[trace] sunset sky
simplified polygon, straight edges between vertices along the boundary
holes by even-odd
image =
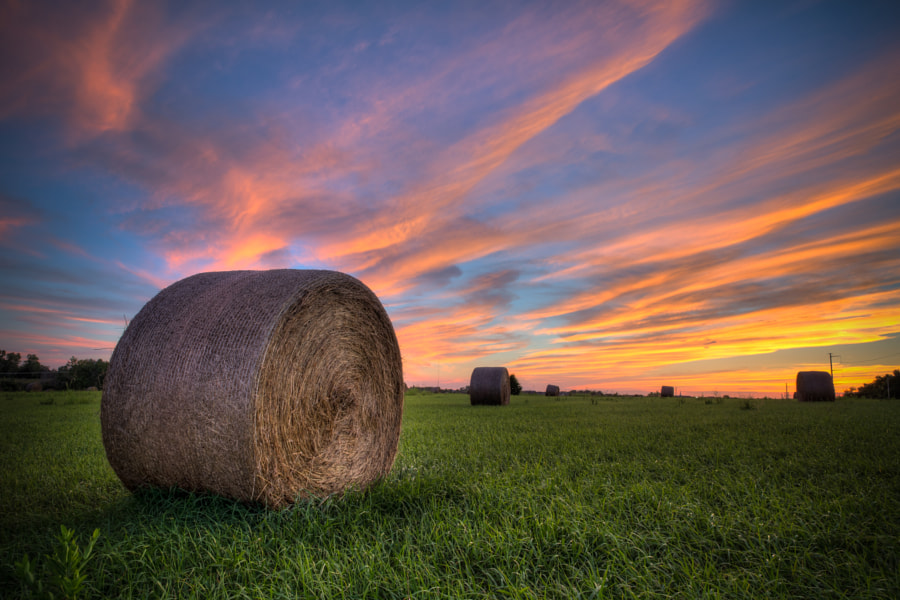
[[[55,368],[71,357],[108,359],[127,322],[164,286],[199,271],[309,267],[344,271],[364,281],[381,298],[397,330],[408,384],[460,388],[476,366],[506,365],[527,389],[562,388],[647,393],[671,384],[683,393],[782,394],[800,370],[827,370],[832,352],[838,392],[900,367],[900,2],[893,2],[636,0],[577,2],[145,2],[115,0],[108,2],[1,2],[0,20],[0,350],[35,354]]]

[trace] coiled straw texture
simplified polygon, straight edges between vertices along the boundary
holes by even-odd
[[[101,414],[103,441],[109,462],[126,487],[132,490],[146,486],[171,487],[208,492],[278,508],[312,495],[323,496],[366,487],[389,472],[396,454],[402,415],[404,389],[400,351],[392,324],[378,298],[361,282],[340,272],[311,270],[206,272],[176,282],[151,299],[130,323],[113,353],[102,399]]]

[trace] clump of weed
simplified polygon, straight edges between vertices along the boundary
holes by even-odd
[[[62,404],[69,405],[79,404],[78,405],[90,404],[96,401],[96,399],[93,392],[74,392],[68,391],[65,400]]]
[[[73,531],[61,524],[61,531],[57,538],[57,543],[52,554],[45,555],[44,570],[48,576],[46,580],[39,575],[37,561],[33,563],[27,554],[19,561],[15,562],[15,573],[22,585],[23,597],[31,597],[43,600],[51,600],[58,597],[74,600],[81,596],[85,586],[86,574],[82,571],[90,559],[95,544],[100,534],[99,529],[95,529],[89,541],[83,550],[78,545]]]
[[[749,399],[743,399],[739,404],[739,408],[742,410],[754,410],[758,408],[756,401],[748,398]]]

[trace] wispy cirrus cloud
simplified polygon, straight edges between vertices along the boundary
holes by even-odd
[[[80,130],[116,131],[124,135],[89,142],[82,148],[84,160],[111,165],[116,173],[153,192],[147,201],[132,207],[123,223],[143,233],[165,207],[186,203],[192,216],[188,221],[158,221],[168,231],[150,235],[174,275],[201,269],[243,268],[264,265],[272,256],[316,262],[363,274],[381,293],[399,293],[423,273],[481,257],[510,246],[510,237],[466,217],[467,193],[525,143],[569,113],[578,104],[647,63],[702,16],[698,3],[683,3],[658,12],[622,4],[589,11],[565,11],[549,29],[533,13],[520,16],[498,36],[494,30],[468,41],[472,46],[460,56],[449,58],[413,83],[394,90],[379,88],[370,113],[341,115],[307,144],[290,136],[291,114],[278,118],[254,116],[254,130],[215,119],[191,124],[178,123],[144,108],[153,86],[143,84],[183,45],[191,28],[182,24],[167,26],[162,15],[150,20],[155,37],[143,32],[139,40],[155,40],[158,47],[130,49],[149,57],[110,88],[129,90],[109,97],[128,96],[128,110],[107,110],[113,117]],[[409,134],[403,120],[443,109],[444,105],[420,107],[427,99],[468,97],[455,80],[461,78],[502,98],[524,94],[518,104],[498,106],[494,114],[424,165],[403,154],[402,147],[428,147],[432,144]],[[87,71],[110,74],[118,51],[117,44],[138,9],[122,1],[110,7],[81,36],[88,50],[78,55],[81,77],[74,88],[92,90]],[[397,190],[373,204],[370,198],[344,192],[347,178],[385,178],[384,147],[410,161],[413,173],[401,165]],[[594,27],[608,20],[616,24],[590,61],[583,54],[598,39]],[[557,62],[553,75],[523,76],[525,64]],[[84,106],[107,106],[101,93]],[[296,256],[296,247],[314,247],[310,253]],[[68,47],[64,40],[57,42],[58,56]],[[504,72],[516,64],[518,79]],[[629,35],[619,31],[624,19]],[[423,248],[423,237],[434,242]]]
[[[51,11],[41,4],[12,2],[5,5],[2,31],[3,53],[7,58],[0,87],[0,119],[19,114],[49,114],[63,117],[70,133],[78,139],[110,132],[128,131],[139,117],[141,100],[152,91],[160,72],[175,51],[185,43],[198,27],[167,23],[162,6],[125,0],[54,6]]]

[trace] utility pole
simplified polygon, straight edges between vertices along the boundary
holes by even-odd
[[[833,386],[834,384],[833,363],[833,359],[837,358],[837,359],[841,360],[841,355],[834,355],[833,353],[829,352],[829,360],[832,382]]]

